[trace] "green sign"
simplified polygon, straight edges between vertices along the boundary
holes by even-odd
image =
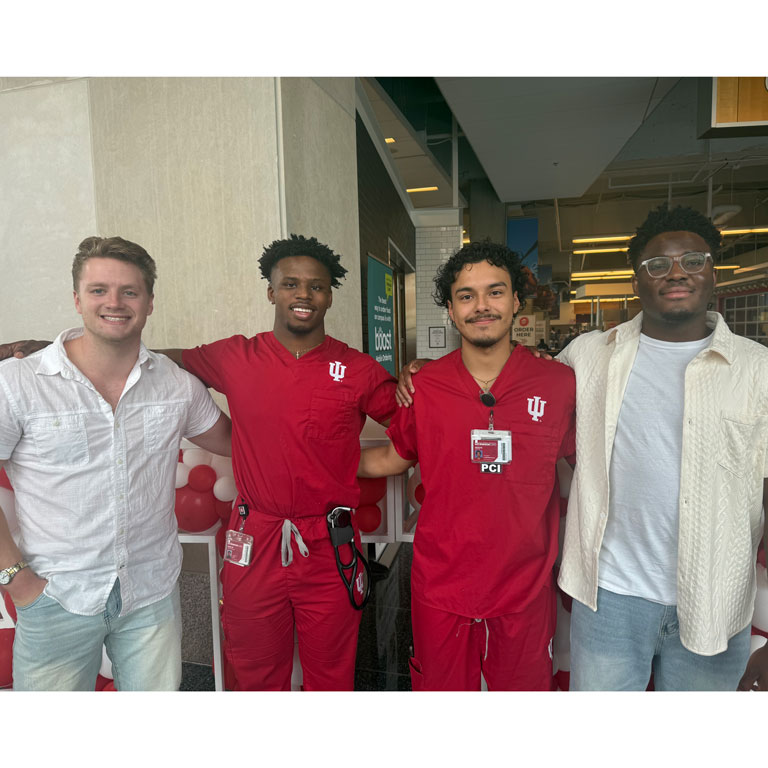
[[[367,295],[368,315],[368,344],[369,354],[389,372],[395,376],[394,327],[393,271],[374,258],[368,257],[368,266]]]

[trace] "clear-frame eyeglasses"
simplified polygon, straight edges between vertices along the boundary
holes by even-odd
[[[637,274],[644,265],[650,277],[655,278],[662,278],[667,276],[671,271],[673,262],[678,262],[685,273],[692,274],[700,273],[704,268],[708,259],[712,259],[711,253],[701,252],[688,252],[681,255],[673,257],[665,256],[658,256],[642,261],[637,268],[636,272]]]

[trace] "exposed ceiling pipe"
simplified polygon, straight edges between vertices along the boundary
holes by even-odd
[[[554,197],[554,204],[556,221],[556,225],[558,248],[559,252],[562,253],[561,230],[560,223],[559,208],[558,199]]]

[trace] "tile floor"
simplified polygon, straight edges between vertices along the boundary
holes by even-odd
[[[359,634],[355,681],[355,690],[392,690],[405,691],[411,689],[408,662],[412,643],[410,605],[410,571],[412,556],[412,544],[402,543],[397,551],[386,578],[374,581],[372,597],[363,612]],[[210,666],[204,664],[184,663],[181,691],[214,691],[213,673]]]

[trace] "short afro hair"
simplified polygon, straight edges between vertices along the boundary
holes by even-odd
[[[630,264],[635,268],[643,251],[651,239],[664,232],[681,231],[691,232],[700,236],[707,244],[714,260],[720,248],[722,237],[720,232],[706,216],[692,208],[680,206],[670,209],[666,202],[650,212],[647,218],[636,230],[636,234],[629,242],[627,257]]]
[[[446,308],[451,298],[451,289],[461,271],[466,265],[486,261],[494,266],[506,269],[510,275],[512,290],[517,292],[521,310],[524,305],[524,293],[526,289],[528,277],[523,269],[521,261],[517,253],[502,245],[485,240],[481,242],[473,242],[464,246],[438,268],[434,281],[436,287],[433,296],[435,303],[439,306]]]
[[[314,237],[307,238],[301,235],[291,234],[288,239],[276,240],[264,249],[263,253],[259,260],[262,277],[270,281],[272,270],[278,261],[286,257],[305,256],[315,259],[327,268],[331,277],[331,287],[338,288],[342,284],[338,281],[344,278],[347,270],[339,264],[340,256],[334,253],[328,246],[321,243]]]

